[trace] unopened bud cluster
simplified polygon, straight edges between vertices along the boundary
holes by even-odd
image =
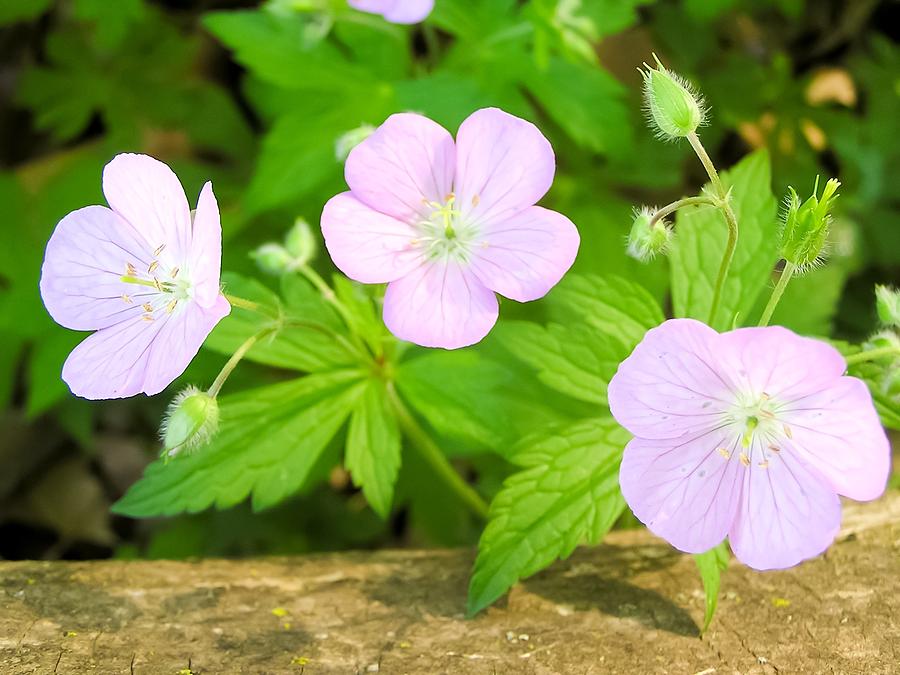
[[[219,407],[215,398],[193,386],[190,386],[178,394],[169,405],[161,427],[160,434],[163,444],[163,456],[173,457],[179,454],[188,453],[207,444],[217,431],[219,422]]]
[[[875,289],[876,299],[876,306],[877,312],[880,322],[886,326],[900,328],[900,290],[882,285],[876,285]]]
[[[640,71],[643,77],[645,106],[649,122],[657,131],[658,136],[663,139],[672,140],[688,136],[706,122],[706,109],[702,98],[686,80],[665,68],[655,54],[656,68],[645,63],[645,70]]]
[[[634,220],[628,237],[627,248],[628,255],[642,262],[650,261],[658,255],[665,255],[671,240],[672,233],[671,229],[663,219],[653,220],[654,209],[644,207],[634,213]]]
[[[841,182],[832,178],[827,181],[820,199],[817,195],[818,189],[818,179],[812,195],[806,201],[802,202],[793,187],[789,187],[789,195],[784,203],[781,256],[800,270],[806,270],[819,264],[824,257],[831,223],[831,211],[838,195],[837,191]]]
[[[275,275],[279,275],[296,270],[304,266],[315,256],[318,246],[316,239],[309,224],[303,218],[298,218],[291,229],[286,235],[283,243],[269,242],[262,245],[251,253],[251,257],[256,261],[262,271]]]

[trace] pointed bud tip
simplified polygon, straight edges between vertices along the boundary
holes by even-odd
[[[647,115],[651,127],[655,128],[660,138],[671,140],[687,136],[706,123],[706,109],[702,98],[686,80],[665,68],[657,56],[653,54],[656,63],[655,67],[644,63],[645,69],[640,71],[643,77],[644,85],[643,90]]]
[[[829,179],[824,188],[821,199],[818,196],[818,177],[812,195],[802,203],[798,194],[791,186],[785,201],[782,216],[782,231],[781,256],[796,267],[802,273],[823,263],[826,252],[832,217],[831,213],[840,183],[837,179]]]

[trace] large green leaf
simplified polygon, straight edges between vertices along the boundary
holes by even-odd
[[[716,316],[709,322],[716,279],[726,246],[727,226],[719,210],[708,206],[682,209],[678,212],[675,237],[670,252],[673,303],[675,316],[694,318],[711,323],[712,327],[721,330],[730,328],[734,322],[745,323],[761,291],[765,288],[778,257],[777,204],[771,190],[771,173],[769,155],[765,150],[760,150],[743,159],[731,170],[720,175],[725,187],[732,190],[732,206],[739,224],[739,237],[730,273],[723,286],[720,305]]]
[[[389,406],[384,381],[373,379],[368,382],[363,394],[359,397],[350,422],[346,444],[345,467],[351,474],[355,485],[361,488],[368,502],[381,517],[385,518],[389,515],[401,462],[401,440],[397,421]]]
[[[721,580],[721,573],[727,568],[730,556],[727,546],[724,542],[704,553],[693,555],[699,570],[704,587],[705,599],[705,614],[702,632],[707,630],[716,611]]]
[[[315,466],[321,454],[353,409],[365,386],[362,371],[345,370],[313,375],[224,397],[220,401],[221,428],[209,445],[191,454],[165,461],[161,459],[149,465],[143,476],[114,507],[114,512],[134,517],[164,516],[184,512],[197,512],[212,506],[225,509],[251,496],[254,510],[271,507],[300,489]]]
[[[582,421],[564,429],[531,439],[513,459],[523,470],[507,479],[491,506],[490,520],[480,540],[479,550],[469,588],[468,611],[473,614],[486,607],[508,590],[516,581],[534,574],[558,558],[566,558],[580,543],[598,543],[626,507],[618,486],[618,470],[628,435],[611,417]]]

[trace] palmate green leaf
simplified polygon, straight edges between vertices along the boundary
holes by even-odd
[[[708,628],[716,611],[721,580],[721,574],[728,566],[730,555],[727,546],[724,542],[704,553],[694,555],[694,559],[699,570],[704,587],[705,597],[705,614],[703,626],[701,632],[705,632]]]
[[[739,323],[746,323],[758,297],[769,281],[772,270],[778,258],[778,238],[777,205],[771,190],[771,173],[769,155],[765,150],[759,150],[741,160],[734,168],[720,175],[726,188],[732,188],[732,206],[739,224],[739,237],[730,273],[724,284],[717,316],[710,322],[709,317],[717,274],[726,246],[727,226],[719,210],[708,206],[682,209],[678,212],[675,237],[670,252],[672,291],[675,316],[695,318],[708,323],[718,330],[731,329],[736,317]]]
[[[244,341],[268,327],[280,327],[276,333],[260,341],[246,355],[246,359],[260,363],[305,372],[319,372],[347,366],[355,362],[355,357],[339,343],[335,341],[333,333],[343,331],[333,311],[308,282],[296,275],[286,275],[282,281],[284,300],[260,282],[233,273],[226,273],[221,277],[227,293],[258,303],[262,307],[260,312],[234,307],[230,315],[219,323],[204,344],[206,348],[230,356]],[[320,329],[290,324],[292,320],[319,325]]]
[[[316,374],[274,385],[249,390],[220,398],[221,428],[210,444],[191,454],[168,460],[159,459],[148,466],[143,476],[113,508],[114,512],[133,517],[146,517],[198,512],[212,506],[220,509],[230,507],[251,496],[254,510],[261,510],[275,505],[301,488],[328,444],[350,414],[366,386],[363,371],[343,370],[324,374]]]
[[[468,611],[470,615],[482,610],[503,594],[518,580],[530,576],[559,558],[566,558],[579,544],[599,542],[625,508],[618,484],[618,472],[623,449],[630,436],[611,417],[580,421],[568,427],[527,441],[512,460],[524,469],[508,478],[491,505],[490,520],[479,542],[479,550],[469,588]]]
[[[352,415],[346,441],[345,467],[351,474],[354,485],[361,488],[369,504],[384,519],[390,514],[394,491],[401,463],[401,439],[397,421],[389,405],[385,384],[382,380],[370,379],[357,402]]]

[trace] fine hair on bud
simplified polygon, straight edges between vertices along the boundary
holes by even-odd
[[[194,386],[190,386],[177,394],[168,407],[160,428],[160,437],[163,443],[162,455],[167,459],[180,454],[188,454],[206,445],[217,432],[219,423],[219,406],[214,397]]]
[[[658,138],[667,141],[673,141],[695,132],[697,128],[706,124],[708,111],[703,98],[690,82],[665,67],[654,53],[655,67],[644,63],[644,69],[639,69],[643,79],[644,108],[650,127],[654,129]]]
[[[900,328],[900,289],[894,288],[884,285],[875,285],[876,304],[876,308],[879,319],[883,325],[895,328]]]
[[[826,183],[821,198],[818,197],[819,178],[817,176],[812,195],[803,203],[794,188],[790,186],[783,203],[781,215],[781,257],[796,267],[796,273],[803,273],[822,265],[827,258],[832,217],[831,211],[838,196],[837,191],[841,184],[837,179],[829,179]]]
[[[627,255],[641,262],[649,262],[657,256],[666,254],[672,238],[672,229],[664,219],[659,219],[654,222],[653,217],[657,210],[646,206],[634,211],[634,218],[631,229],[627,238]]]

